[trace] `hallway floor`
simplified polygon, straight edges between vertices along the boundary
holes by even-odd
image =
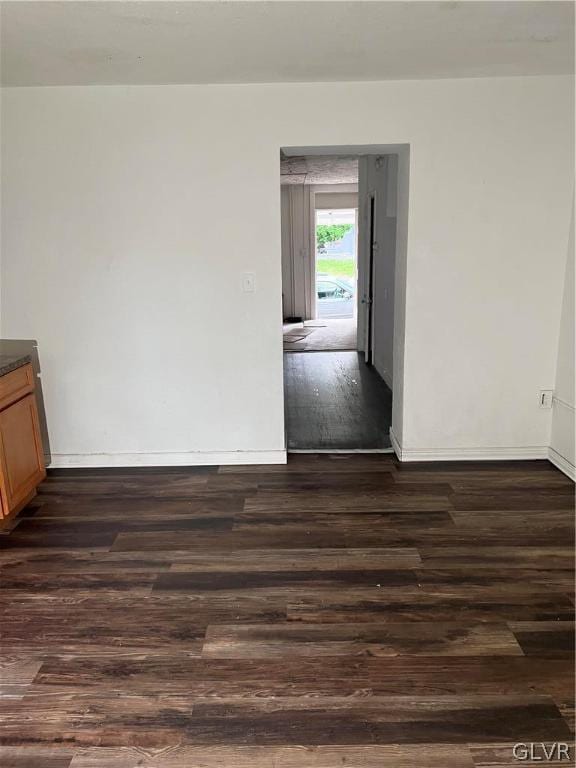
[[[355,317],[346,319],[324,319],[310,320],[303,323],[284,325],[284,352],[308,352],[331,351],[356,350],[357,346],[357,326]]]
[[[320,352],[316,354],[298,353],[284,355],[284,377],[286,420],[288,449],[311,450],[378,450],[390,448],[389,430],[391,425],[392,407],[392,392],[372,367],[366,365],[361,354],[354,351],[341,352]]]
[[[2,655],[0,662],[0,764],[5,768],[476,768],[519,766],[511,751],[516,742],[573,742],[573,484],[547,461],[400,465],[394,456],[291,455],[288,465],[52,471],[11,531],[0,535]]]

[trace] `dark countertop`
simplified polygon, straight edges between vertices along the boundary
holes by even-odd
[[[31,355],[24,354],[0,354],[0,377],[14,370],[31,362]]]

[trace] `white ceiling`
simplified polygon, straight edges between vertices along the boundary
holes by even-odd
[[[9,85],[142,84],[361,81],[370,80],[521,75],[567,73],[573,71],[574,6],[572,2],[507,0],[450,2],[403,2],[306,0],[302,2],[274,1],[206,0],[201,2],[145,1],[41,1],[13,0],[1,3],[2,84]]]

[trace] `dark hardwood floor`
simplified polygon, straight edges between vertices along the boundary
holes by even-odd
[[[547,462],[401,465],[391,456],[298,455],[283,466],[148,470],[51,471],[37,499],[0,539],[2,655],[0,671],[0,766],[7,768],[484,768],[519,765],[511,750],[516,742],[567,742],[574,755],[573,648],[573,484]]]
[[[293,450],[362,450],[389,449],[391,445],[389,434],[392,415],[392,392],[373,367],[366,364],[363,355],[355,351],[329,351],[313,353],[284,353],[284,379],[286,427],[288,447]]]

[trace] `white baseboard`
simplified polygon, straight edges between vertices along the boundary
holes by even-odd
[[[111,453],[89,454],[61,454],[53,453],[50,468],[130,467],[175,466],[249,465],[268,464],[285,464],[287,460],[287,450],[268,450],[266,451],[207,451],[144,453]]]
[[[547,446],[497,447],[443,449],[408,449],[402,447],[391,429],[390,436],[394,450],[400,461],[475,461],[522,460],[545,459],[549,458],[549,450]]]
[[[552,448],[548,448],[548,459],[553,464],[571,479],[576,482],[576,467],[564,457]]]

